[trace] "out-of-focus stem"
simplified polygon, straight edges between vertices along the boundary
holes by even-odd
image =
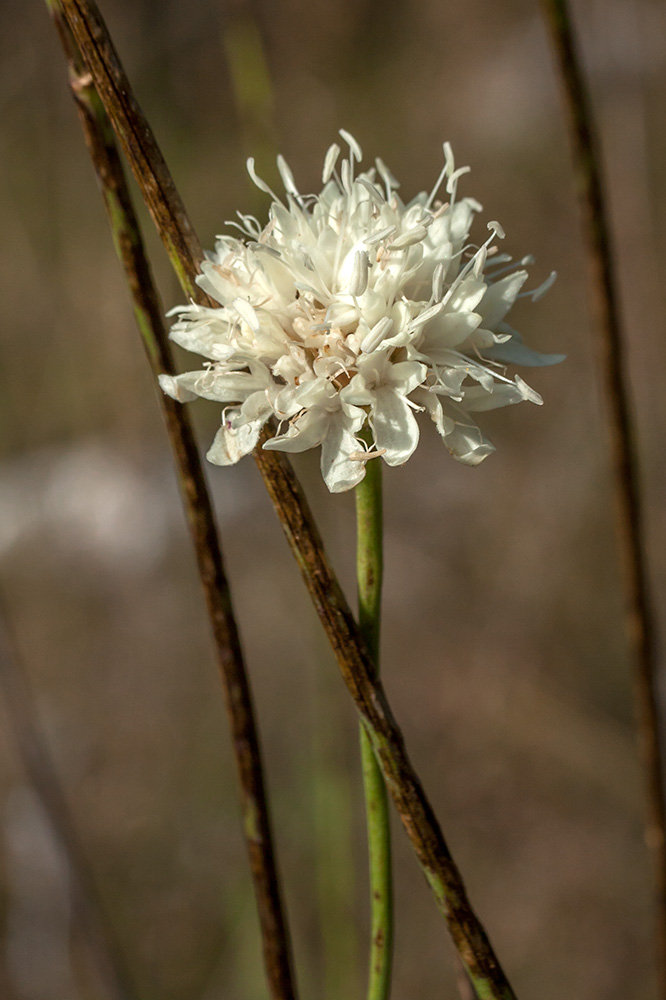
[[[266,972],[272,1000],[294,1000],[296,993],[291,960],[291,949],[277,871],[258,735],[251,695],[211,503],[187,411],[160,391],[158,395],[171,443],[212,630],[225,697],[240,788],[244,834],[249,857],[259,915]],[[58,0],[48,2],[68,57],[71,84],[86,139],[110,221],[114,243],[130,289],[135,316],[154,375],[175,371],[163,321],[163,311],[157,294],[111,126],[90,75],[84,69],[80,54],[62,19],[62,8]],[[182,246],[187,242],[184,238],[173,243]]]
[[[390,820],[386,787],[373,747],[371,736],[361,721],[360,730],[361,751],[366,807],[370,880],[371,923],[370,960],[367,1000],[387,1000],[390,993],[393,946],[393,905]],[[383,513],[381,460],[376,458],[367,462],[365,478],[355,487],[357,534],[357,577],[359,608],[359,626],[375,666],[375,678],[379,676],[382,577],[383,573]]]
[[[626,364],[608,218],[602,177],[601,158],[596,135],[594,116],[578,53],[573,27],[566,0],[542,0],[557,59],[572,139],[579,198],[584,216],[591,278],[597,322],[600,363],[607,402],[608,422],[612,451],[618,531],[624,569],[628,638],[635,669],[639,724],[639,737],[648,790],[648,816],[646,840],[652,855],[656,880],[658,914],[657,946],[661,994],[666,997],[666,808],[660,728],[655,631],[647,563],[639,475],[626,374]]]
[[[0,608],[0,687],[6,706],[10,725],[23,767],[48,819],[51,829],[65,860],[74,921],[80,934],[87,944],[102,985],[108,997],[114,1000],[138,1000],[138,995],[100,899],[97,888],[77,832],[76,825],[40,726],[27,678],[5,619],[4,609]]]
[[[406,752],[403,735],[394,718],[380,681],[375,678],[373,661],[326,554],[317,526],[290,463],[282,453],[262,449],[263,438],[253,454],[341,670],[342,677],[367,727],[390,794],[479,1000],[513,1000],[514,994],[483,927],[469,903],[460,873],[452,858],[435,814]],[[63,13],[79,47],[168,253],[178,252],[178,273],[198,304],[212,304],[193,281],[203,257],[179,196],[171,197],[174,185],[148,124],[135,99],[101,15],[92,0],[61,0]]]

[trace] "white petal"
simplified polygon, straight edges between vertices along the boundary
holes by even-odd
[[[480,386],[475,386],[467,388],[464,393],[464,409],[473,412],[485,411],[529,400],[541,405],[543,401],[540,396],[525,383],[521,379],[519,383],[495,383],[490,393]]]
[[[241,403],[252,393],[267,387],[267,380],[260,374],[239,371],[225,372],[217,372],[212,370],[185,373],[176,377],[180,386],[187,391],[203,398],[223,403]]]
[[[448,298],[446,294],[444,299],[449,311],[470,313],[478,310],[479,304],[485,295],[487,286],[481,278],[470,275],[458,284]]]
[[[292,424],[286,433],[274,436],[264,443],[263,448],[267,450],[276,450],[295,453],[302,452],[320,444],[326,432],[330,417],[328,413],[320,407],[316,409],[307,411]]]
[[[520,365],[527,367],[538,367],[559,364],[567,358],[565,354],[543,354],[530,349],[514,337],[505,343],[498,345],[484,351],[484,356],[490,359],[504,363]]]
[[[240,412],[243,419],[250,422],[260,420],[263,425],[273,414],[273,407],[265,390],[260,390],[249,395],[240,408]]]
[[[424,382],[427,376],[428,370],[425,365],[415,361],[406,361],[393,364],[389,367],[387,373],[389,381],[394,388],[403,395],[407,395]]]
[[[389,388],[382,388],[377,391],[374,404],[371,410],[370,422],[372,427],[377,448],[386,450],[383,457],[389,466],[400,465],[407,461],[417,446],[419,438],[419,427],[411,409],[402,397]]]
[[[365,462],[350,459],[349,455],[360,450],[360,442],[354,437],[343,414],[339,413],[334,415],[329,424],[326,435],[322,443],[321,460],[320,466],[323,478],[330,492],[334,493],[343,492],[356,486],[365,476]]]
[[[413,397],[415,402],[424,407],[429,414],[439,433],[443,438],[454,430],[454,421],[449,417],[444,414],[443,408],[440,400],[434,393],[424,389],[420,389],[415,392]]]
[[[513,304],[521,288],[528,276],[528,272],[523,270],[507,276],[489,286],[483,298],[476,309],[482,316],[484,327],[492,329],[503,319]]]
[[[212,360],[226,360],[234,354],[235,347],[226,340],[229,334],[229,324],[221,320],[212,322],[198,321],[191,323],[183,322],[175,324],[171,329],[169,336],[171,340],[186,350],[193,352]]]
[[[481,321],[481,316],[476,312],[464,312],[448,312],[435,318],[424,332],[420,347],[421,352],[432,356],[434,360],[438,360],[438,350],[458,347],[466,341],[478,327]]]
[[[254,333],[258,332],[260,328],[259,320],[255,310],[248,300],[236,296],[232,302],[232,306],[238,314],[247,324]]]

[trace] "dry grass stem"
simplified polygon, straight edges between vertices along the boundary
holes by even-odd
[[[296,995],[289,938],[276,863],[254,709],[212,507],[187,410],[160,392],[158,396],[170,439],[214,639],[216,655],[224,692],[241,795],[243,827],[259,914],[265,967],[272,1000],[292,1000]],[[89,74],[84,69],[76,45],[60,17],[59,3],[51,2],[51,7],[69,62],[71,83],[84,133],[105,202],[117,250],[132,297],[135,315],[153,373],[173,372],[173,362],[163,320],[163,309],[157,294],[116,145],[114,133]]]

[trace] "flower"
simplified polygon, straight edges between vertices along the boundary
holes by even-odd
[[[275,417],[277,430],[262,447],[294,453],[321,446],[321,472],[330,492],[349,490],[365,476],[365,462],[379,454],[390,467],[405,463],[419,441],[418,412],[428,413],[454,458],[475,466],[495,449],[475,424],[472,413],[526,400],[541,404],[541,397],[520,378],[505,375],[507,365],[539,366],[563,360],[560,355],[540,355],[528,349],[504,319],[517,297],[527,295],[535,299],[553,282],[554,274],[535,292],[521,292],[532,257],[514,263],[509,255],[497,253],[496,241],[505,236],[498,222],[488,223],[489,235],[481,246],[469,242],[470,227],[481,206],[471,198],[457,199],[458,180],[469,168],[456,169],[450,146],[444,143],[445,164],[434,188],[403,204],[397,193],[398,184],[381,159],[373,170],[354,175],[363,154],[353,136],[340,130],[350,152],[337,169],[341,148],[334,142],[325,156],[321,194],[301,196],[285,160],[277,158],[287,197],[281,201],[256,174],[252,158],[247,167],[256,185],[273,198],[266,227],[239,212],[241,238],[221,235],[196,281],[219,306],[213,308],[190,304],[171,311],[179,316],[170,333],[171,340],[205,358],[202,370],[159,378],[163,391],[183,402],[202,396],[222,404],[222,424],[206,457],[217,465],[232,465],[255,448],[265,425]],[[437,194],[444,183],[449,199],[442,203]]]

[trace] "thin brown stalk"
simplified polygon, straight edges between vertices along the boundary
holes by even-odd
[[[482,926],[471,907],[459,872],[452,858],[436,818],[406,751],[403,736],[394,718],[380,682],[374,678],[374,666],[348,604],[333,573],[312,515],[292,468],[284,455],[258,447],[254,455],[338,662],[344,680],[365,723],[391,795],[422,868],[480,1000],[511,1000],[515,996]],[[100,13],[92,0],[62,0],[62,9],[169,254],[177,257],[177,272],[194,300],[203,304],[208,301],[194,281],[202,257],[194,233],[147,122],[134,97]]]
[[[217,659],[225,697],[240,788],[244,832],[259,915],[266,974],[272,1000],[293,1000],[296,995],[289,937],[276,864],[260,749],[251,694],[209,494],[187,410],[163,394],[158,394],[173,452],[213,634]],[[51,0],[50,6],[69,61],[71,83],[84,133],[110,220],[114,241],[131,293],[135,315],[153,373],[173,373],[174,368],[159,301],[110,122],[66,26],[62,21],[58,0]],[[179,238],[180,248],[187,243]]]
[[[0,612],[0,688],[6,706],[9,725],[22,765],[46,815],[65,862],[74,923],[87,946],[105,993],[114,1000],[138,1000],[138,995],[112,928],[102,905],[97,888],[77,832],[76,825],[39,723],[28,681],[2,608]]]
[[[574,30],[566,0],[542,0],[557,59],[570,129],[580,204],[584,216],[592,291],[595,305],[599,355],[607,406],[614,476],[615,501],[625,587],[627,633],[635,669],[639,724],[639,741],[647,780],[648,804],[646,840],[652,854],[657,890],[657,947],[662,996],[666,996],[666,802],[664,792],[664,770],[660,737],[660,716],[658,692],[658,670],[654,619],[647,563],[639,471],[626,375],[627,371],[611,239],[594,115],[578,52]]]

